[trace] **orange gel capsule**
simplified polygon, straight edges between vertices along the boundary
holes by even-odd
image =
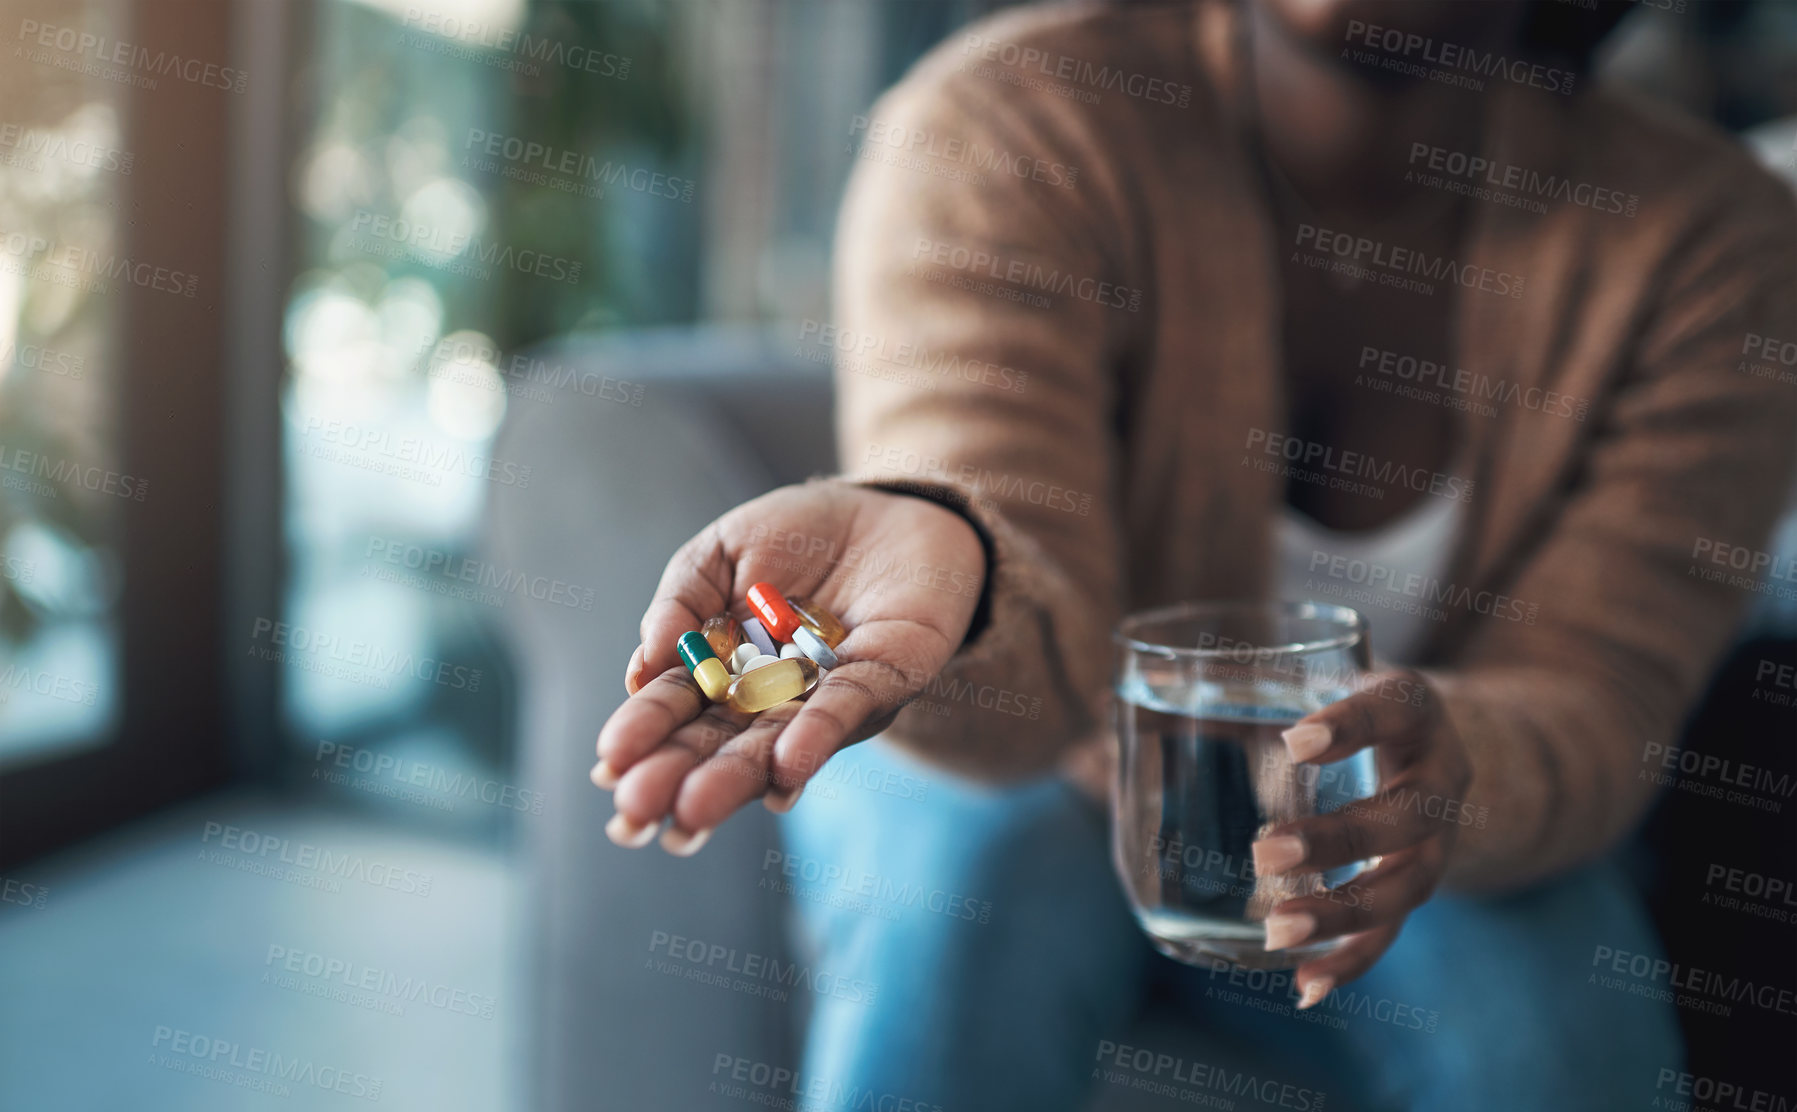
[[[846,636],[846,629],[837,617],[828,610],[815,603],[806,596],[797,596],[788,599],[788,603],[797,614],[802,624],[816,634],[832,649],[839,645]]]
[[[700,631],[720,661],[730,662],[737,648],[744,643],[745,637],[740,623],[734,618],[728,615],[717,615],[707,620]]]

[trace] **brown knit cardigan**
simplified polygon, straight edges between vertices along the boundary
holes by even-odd
[[[1233,18],[1220,3],[1035,7],[1003,14],[945,41],[877,104],[840,219],[834,306],[849,354],[838,359],[839,437],[846,472],[857,479],[933,484],[954,491],[991,538],[990,619],[891,734],[940,765],[988,779],[1045,772],[1106,741],[1112,626],[1125,611],[1188,599],[1260,597],[1267,591],[1287,465],[1328,481],[1381,465],[1335,454],[1288,463],[1276,258],[1317,244],[1279,241],[1243,141]],[[1487,177],[1542,206],[1476,201],[1469,242],[1451,270],[1416,268],[1395,243],[1361,257],[1377,277],[1463,282],[1451,352],[1402,352],[1464,372],[1454,394],[1496,409],[1463,416],[1471,488],[1435,493],[1466,497],[1466,524],[1443,580],[1401,594],[1438,612],[1425,662],[1475,765],[1471,806],[1489,808],[1485,828],[1464,830],[1452,880],[1476,887],[1522,883],[1600,853],[1636,821],[1655,791],[1649,746],[1669,744],[1752,591],[1718,576],[1714,553],[1761,547],[1789,485],[1797,436],[1797,385],[1753,373],[1755,338],[1797,339],[1797,216],[1791,195],[1726,137],[1664,110],[1597,88],[1568,95],[1487,77]],[[1317,575],[1316,598],[1369,599],[1352,568]],[[1342,372],[1401,379],[1349,352]],[[1434,295],[1417,293],[1418,312],[1438,311]]]

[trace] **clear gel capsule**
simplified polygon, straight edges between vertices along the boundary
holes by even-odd
[[[806,694],[816,685],[819,673],[816,665],[808,659],[779,661],[747,672],[730,685],[727,695],[727,702],[731,709],[747,714],[756,714]]]
[[[824,669],[838,667],[839,661],[831,648],[822,637],[808,627],[802,627],[795,632],[792,645],[796,645],[803,654]]]
[[[755,646],[761,654],[777,656],[779,650],[777,644],[758,618],[751,617],[742,623],[744,633],[749,642]]]
[[[833,613],[804,596],[797,596],[787,599],[788,603],[800,619],[803,626],[810,629],[832,649],[839,645],[846,637],[846,629],[841,622]]]
[[[707,699],[713,702],[723,702],[729,693],[731,678],[728,671],[712,650],[706,638],[699,632],[690,631],[681,635],[677,643],[677,653],[693,675],[695,680]]]
[[[734,618],[726,614],[712,617],[704,623],[701,632],[717,657],[722,661],[729,662],[738,646],[742,645],[745,639],[741,624]]]
[[[747,601],[768,632],[779,641],[791,641],[793,631],[802,626],[799,617],[779,590],[764,581],[750,587],[747,593]]]

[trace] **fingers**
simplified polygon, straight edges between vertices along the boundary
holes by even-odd
[[[799,711],[798,704],[788,704],[762,713],[680,781],[670,810],[677,829],[705,836],[731,814],[754,799],[774,791],[769,770],[775,739]]]
[[[601,729],[596,746],[600,763],[593,771],[593,780],[601,787],[615,787],[619,777],[681,727],[696,718],[706,704],[703,694],[683,665],[664,670],[624,702]]]
[[[712,706],[691,722],[674,731],[653,750],[623,772],[614,793],[614,802],[618,812],[638,824],[658,822],[669,814],[683,779],[694,769],[720,750],[747,726],[748,718],[721,706]]]
[[[793,715],[775,710],[754,719],[716,704],[651,748],[621,771],[603,757],[590,776],[597,788],[614,791],[615,816],[606,825],[607,836],[625,848],[642,848],[666,819],[672,821],[661,838],[664,848],[679,856],[690,856],[700,849],[716,825],[736,809],[769,790],[768,767],[776,734]]]
[[[1401,760],[1422,745],[1433,726],[1438,711],[1437,700],[1428,697],[1424,679],[1412,672],[1398,670],[1370,675],[1358,684],[1361,690],[1300,720],[1281,734],[1294,762],[1332,763],[1377,743],[1388,756]]]
[[[1334,868],[1391,854],[1455,830],[1455,823],[1448,816],[1459,812],[1423,806],[1425,799],[1440,799],[1444,793],[1426,786],[1432,777],[1408,775],[1383,787],[1375,797],[1350,803],[1336,810],[1274,827],[1251,846],[1257,874],[1269,875]]]
[[[784,704],[753,717],[714,704],[699,712],[700,699],[684,669],[670,669],[621,708],[600,739],[602,759],[593,779],[602,787],[614,787],[617,814],[606,829],[615,842],[634,848],[648,843],[663,818],[672,816],[674,827],[662,836],[664,846],[684,856],[696,851],[715,827],[737,809],[761,795],[770,795],[770,809],[787,810],[807,781],[843,746],[879,732],[902,704],[902,672],[884,663],[858,660],[832,670],[806,701]],[[669,724],[684,716],[697,716],[669,730]]]
[[[1280,903],[1266,919],[1267,949],[1282,950],[1335,937],[1343,940],[1327,953],[1302,963],[1295,974],[1302,1010],[1320,1002],[1337,986],[1364,974],[1395,941],[1406,915],[1427,900],[1443,876],[1457,830],[1453,809],[1440,803],[1463,795],[1471,771],[1448,723],[1422,677],[1405,669],[1366,676],[1356,693],[1300,720],[1282,735],[1294,763],[1330,764],[1369,747],[1376,750],[1382,785],[1375,797],[1274,828],[1252,846],[1257,874],[1310,873],[1371,860],[1376,866],[1335,888]]]
[[[1329,890],[1280,902],[1266,918],[1267,949],[1280,950],[1397,924],[1429,898],[1445,867],[1445,856],[1438,845],[1431,842],[1386,858],[1379,866]]]
[[[912,690],[906,676],[892,664],[872,660],[848,662],[830,671],[806,700],[789,726],[780,733],[773,752],[773,784],[784,794],[795,794],[830,758],[848,744],[870,737],[890,722]]]
[[[1401,928],[1401,923],[1393,923],[1348,937],[1338,947],[1327,954],[1303,963],[1295,971],[1294,980],[1300,990],[1298,1009],[1303,1010],[1322,1002],[1335,987],[1357,978],[1367,972],[1395,941]]]

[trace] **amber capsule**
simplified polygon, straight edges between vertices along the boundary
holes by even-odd
[[[790,641],[794,630],[800,628],[801,620],[778,589],[764,581],[751,586],[747,593],[747,601],[770,635],[778,641]]]
[[[787,600],[803,625],[821,638],[832,650],[846,638],[846,629],[838,618],[827,609],[815,603],[806,596],[795,596]]]
[[[713,702],[723,702],[730,689],[731,680],[728,670],[712,651],[708,642],[700,633],[690,631],[681,635],[677,642],[677,653],[689,669],[707,699]]]
[[[744,643],[744,635],[740,622],[725,613],[708,619],[703,626],[701,632],[717,657],[722,661],[731,661],[737,647]]]
[[[819,675],[818,666],[808,659],[777,660],[746,672],[730,684],[725,701],[732,709],[747,714],[756,714],[806,694],[816,685]]]

